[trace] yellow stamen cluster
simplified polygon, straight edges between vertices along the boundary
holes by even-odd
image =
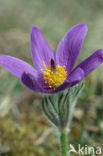
[[[64,68],[66,67],[64,66],[57,65],[55,70],[51,70],[51,66],[45,66],[44,64],[45,68],[43,72],[43,77],[45,81],[45,83],[49,85],[50,88],[56,88],[62,84],[66,79],[67,75],[67,72]]]

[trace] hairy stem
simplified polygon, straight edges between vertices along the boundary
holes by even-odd
[[[68,141],[67,138],[68,140],[67,134],[67,130],[66,132],[65,130],[61,132],[60,135],[60,144],[61,152],[61,156],[69,156],[68,153],[68,143],[67,145]]]

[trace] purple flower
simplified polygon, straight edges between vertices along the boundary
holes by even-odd
[[[84,24],[79,24],[74,26],[67,32],[58,45],[56,55],[55,54],[51,49],[48,44],[45,40],[40,31],[37,27],[32,27],[31,34],[31,53],[33,62],[36,69],[35,70],[32,66],[25,62],[17,58],[5,55],[0,55],[0,65],[15,76],[20,79],[21,79],[22,83],[30,89],[37,92],[48,93],[55,93],[63,90],[69,87],[71,87],[75,85],[81,81],[82,80],[103,62],[103,50],[101,49],[98,50],[93,54],[89,57],[83,61],[75,68],[73,68],[75,64],[81,49],[82,44],[85,37],[88,29],[86,25]]]

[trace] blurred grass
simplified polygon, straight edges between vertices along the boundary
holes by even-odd
[[[14,56],[23,59],[28,62],[32,64],[30,54],[29,42],[29,38],[30,30],[33,25],[39,27],[48,42],[53,50],[56,51],[57,44],[70,27],[78,23],[86,23],[89,29],[88,34],[84,42],[80,56],[78,62],[82,60],[93,53],[97,49],[103,48],[103,0],[64,0],[66,1],[58,0],[43,0],[21,0],[0,0],[0,53]],[[18,156],[22,153],[23,156],[42,156],[57,156],[59,152],[59,148],[57,144],[56,134],[51,127],[45,120],[40,109],[41,101],[41,97],[31,92],[27,89],[22,86],[19,80],[18,80],[10,74],[5,71],[4,69],[0,68],[0,135],[0,153],[9,156]],[[71,138],[70,142],[76,146],[78,142],[83,145],[99,146],[101,147],[103,143],[103,71],[103,65],[86,78],[86,86],[78,103],[77,108],[75,112],[75,116],[71,133]]]

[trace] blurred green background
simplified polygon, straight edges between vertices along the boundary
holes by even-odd
[[[36,0],[0,0],[0,54],[6,54],[20,58],[32,64],[31,60],[29,43],[30,33],[31,26],[35,26],[39,27],[44,36],[53,50],[56,51],[56,47],[60,40],[70,27],[76,24],[83,23],[87,24],[89,30],[83,45],[78,62],[78,63],[82,60],[90,55],[98,49],[103,48],[103,0]],[[59,149],[55,132],[43,115],[41,109],[41,96],[30,91],[21,85],[21,82],[6,71],[0,67],[0,155],[7,156],[20,156],[21,154],[24,156],[59,156]],[[78,143],[82,145],[94,146],[95,147],[100,146],[103,150],[103,65],[86,78],[86,86],[84,90],[76,108],[75,114],[72,126],[70,137],[70,142],[76,147]]]

